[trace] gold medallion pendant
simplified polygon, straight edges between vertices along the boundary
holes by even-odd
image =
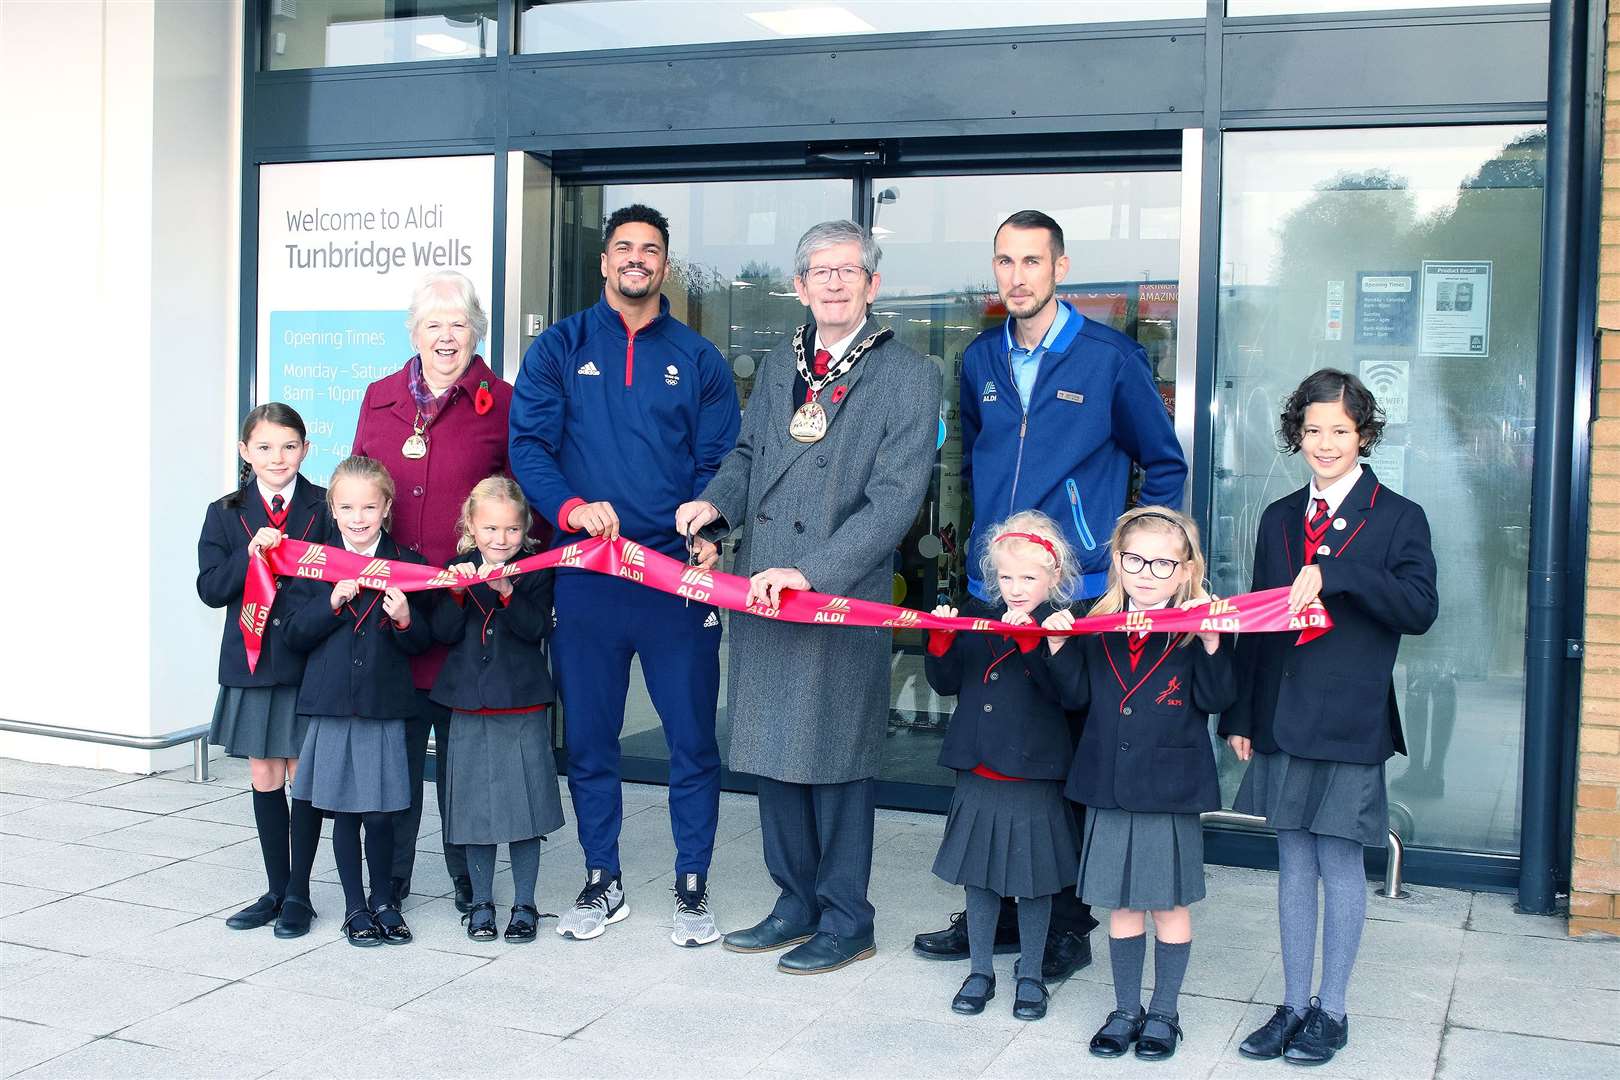
[[[416,460],[425,457],[428,451],[428,443],[420,433],[415,433],[406,439],[401,448],[402,455],[407,459]]]
[[[828,427],[828,416],[823,407],[813,399],[800,406],[795,412],[790,423],[789,432],[791,438],[802,443],[813,443],[819,441],[826,435]]]

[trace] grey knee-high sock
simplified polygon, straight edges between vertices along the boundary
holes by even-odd
[[[1134,1016],[1141,1009],[1142,977],[1146,951],[1146,934],[1142,933],[1131,937],[1119,938],[1110,936],[1109,941],[1109,953],[1116,997],[1116,1008]]]
[[[527,840],[510,842],[509,849],[516,905],[533,906],[543,840],[536,837]]]
[[[966,917],[969,941],[971,973],[994,978],[993,955],[996,926],[1002,898],[990,890],[970,885],[966,887]]]
[[[496,845],[479,845],[469,844],[465,846],[469,875],[472,886],[474,903],[493,903],[493,881],[497,849]]]
[[[1318,875],[1316,838],[1306,830],[1282,830],[1277,833],[1279,860],[1278,899],[1280,934],[1285,983],[1285,1003],[1298,1015],[1302,1016],[1308,1008],[1315,957],[1318,898]]]
[[[1052,897],[1048,895],[1036,898],[1019,898],[1017,908],[1021,952],[1019,968],[1019,978],[1043,979],[1042,970],[1052,907]],[[1038,999],[1039,994],[1031,993],[1023,996],[1030,1000]]]
[[[1346,1000],[1348,985],[1358,951],[1365,920],[1367,884],[1363,859],[1363,847],[1359,842],[1338,837],[1316,836],[1315,841],[1324,894],[1322,972],[1319,993],[1321,1008],[1339,1021],[1347,1011]]]
[[[1167,1016],[1177,1016],[1177,1001],[1190,957],[1191,942],[1181,943],[1169,943],[1155,938],[1155,987],[1148,1006],[1149,1011]]]

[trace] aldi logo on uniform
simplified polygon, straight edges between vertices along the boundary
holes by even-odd
[[[981,403],[992,403],[998,400],[997,388],[993,380],[987,380],[984,385],[981,396]]]

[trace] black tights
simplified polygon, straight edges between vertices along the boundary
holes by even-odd
[[[347,913],[368,909],[375,910],[392,903],[394,899],[391,881],[394,843],[394,814],[381,812],[353,813],[334,813],[333,852],[345,896]],[[370,875],[371,889],[369,906],[361,883],[361,829],[364,824],[364,855]]]

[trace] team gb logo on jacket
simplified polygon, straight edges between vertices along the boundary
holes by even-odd
[[[680,380],[679,368],[672,364],[666,367],[665,378],[664,380],[668,386],[677,386]]]

